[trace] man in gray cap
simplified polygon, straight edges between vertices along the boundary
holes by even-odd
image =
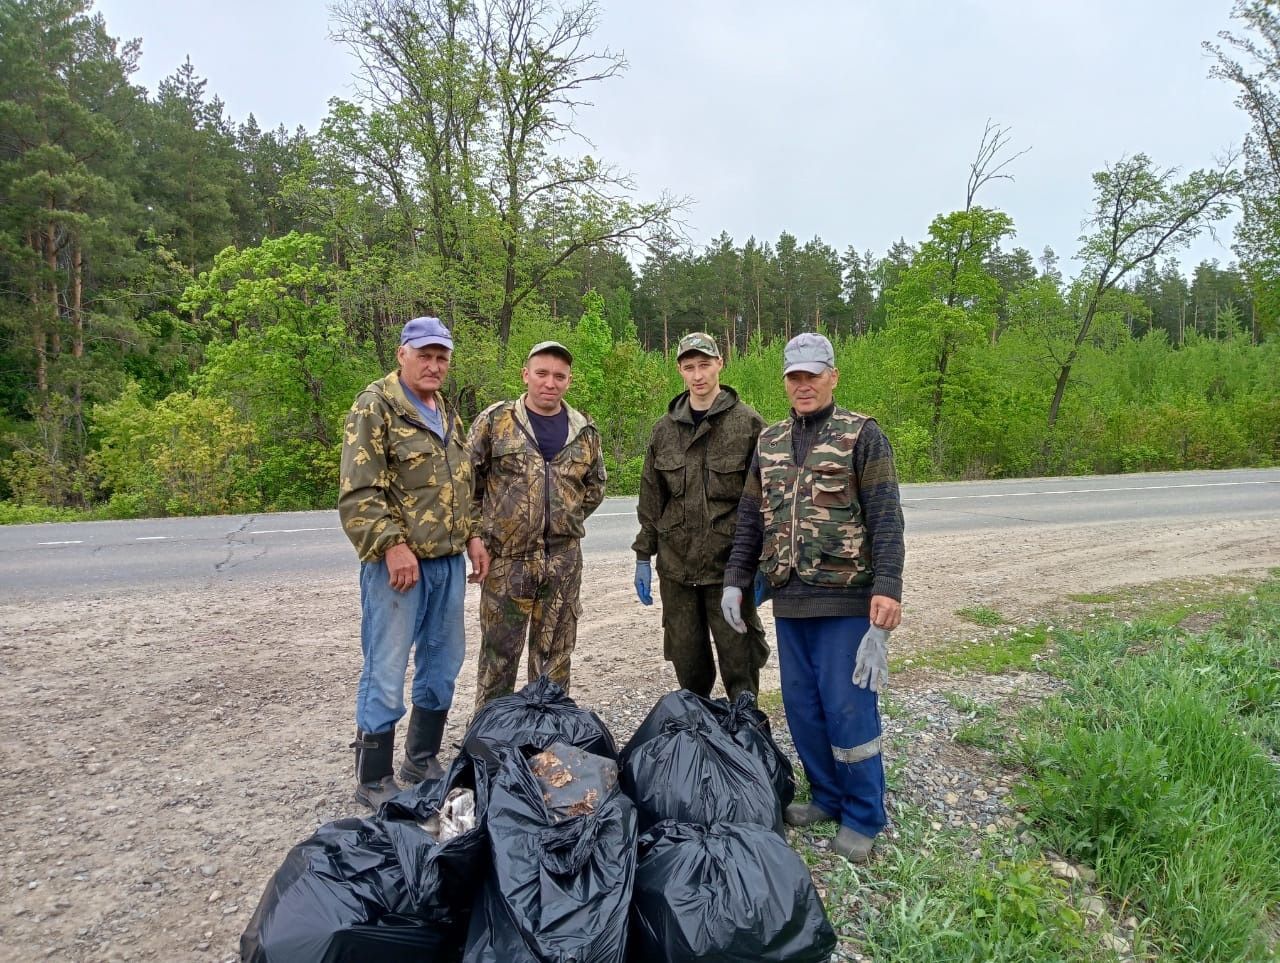
[[[359,393],[346,419],[341,460],[338,509],[343,528],[360,557],[362,669],[356,695],[356,800],[375,810],[400,789],[393,774],[395,726],[404,713],[403,687],[410,651],[414,653],[412,705],[401,777],[410,783],[443,773],[437,758],[465,649],[463,606],[465,587],[462,551],[472,560],[471,582],[483,580],[488,562],[471,509],[472,474],[458,412],[447,408],[441,391],[452,358],[453,338],[439,318],[420,317],[405,324],[397,354],[398,368]]]
[[[572,353],[557,341],[544,341],[531,348],[521,374],[527,390],[519,399],[493,404],[475,418],[468,441],[468,453],[474,472],[473,507],[491,563],[481,592],[480,615],[482,637],[477,674],[476,711],[493,699],[513,692],[527,636],[529,682],[545,674],[567,691],[570,684],[571,653],[575,647],[582,565],[580,541],[585,534],[585,520],[603,501],[606,479],[600,434],[590,418],[562,401],[572,381]]]
[[[886,820],[877,692],[887,680],[887,637],[901,620],[902,573],[905,555],[902,510],[890,442],[872,418],[840,408],[833,399],[839,376],[831,343],[819,334],[800,334],[784,350],[784,381],[792,409],[790,418],[765,429],[759,437],[742,496],[733,548],[725,571],[722,604],[726,621],[742,633],[749,629],[742,617],[743,594],[759,570],[772,586],[784,706],[791,735],[811,786],[811,802],[788,805],[784,817],[794,827],[835,820],[841,824],[831,848],[852,861],[865,862]]]
[[[744,600],[741,615],[746,634],[739,634],[725,622],[720,608],[723,574],[733,540],[739,502],[757,437],[765,420],[719,380],[724,363],[714,337],[695,331],[678,341],[676,361],[687,390],[671,400],[666,414],[655,423],[645,455],[637,512],[641,529],[632,547],[637,556],[635,584],[641,604],[652,605],[652,557],[656,554],[663,613],[664,658],[672,663],[680,686],[707,698],[716,679],[716,662],[729,699],[744,691],[758,694],[759,672],[769,653],[753,599]]]

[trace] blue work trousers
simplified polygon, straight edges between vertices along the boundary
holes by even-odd
[[[854,685],[851,680],[858,646],[869,625],[868,617],[775,618],[784,707],[790,733],[810,786],[812,803],[838,817],[841,824],[871,838],[878,834],[887,823],[884,801],[885,785],[880,746],[881,728],[876,693]]]
[[[356,696],[356,726],[365,733],[380,733],[392,728],[405,713],[404,684],[411,649],[415,658],[411,697],[414,704],[425,710],[446,710],[451,707],[456,679],[465,657],[464,615],[465,567],[462,554],[419,560],[420,578],[414,587],[403,593],[390,587],[385,559],[362,563],[360,575],[362,615],[361,636],[363,663]]]

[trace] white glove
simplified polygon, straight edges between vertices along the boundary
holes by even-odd
[[[887,654],[889,631],[872,625],[864,635],[858,647],[852,679],[852,684],[878,693],[887,682],[889,676]]]
[[[730,586],[725,586],[722,591],[721,608],[722,614],[725,620],[736,633],[745,634],[747,630],[746,625],[742,618],[741,612],[743,593],[741,588]]]

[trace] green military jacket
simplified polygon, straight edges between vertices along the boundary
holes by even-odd
[[[481,534],[490,553],[500,556],[526,558],[562,550],[585,535],[585,520],[604,499],[606,477],[600,435],[591,418],[567,405],[569,428],[565,446],[548,462],[538,448],[522,395],[517,401],[499,402],[485,409],[473,422],[467,446],[474,473],[473,512],[480,520]]]
[[[443,557],[460,553],[478,529],[471,516],[472,469],[467,456],[461,424],[456,412],[440,408],[447,438],[442,441],[422,423],[421,416],[401,384],[397,371],[371,384],[358,395],[346,419],[341,462],[338,508],[342,526],[362,561],[376,561],[397,543],[406,543],[419,558]]]
[[[789,419],[769,427],[760,434],[758,448],[764,539],[759,568],[775,588],[786,584],[793,569],[801,580],[812,585],[842,587],[870,584],[873,578],[869,545],[858,492],[858,481],[853,461],[854,446],[868,417],[837,407],[821,429],[802,465],[795,465],[791,435],[792,423]]]
[[[724,385],[701,422],[695,428],[687,391],[676,397],[654,427],[644,461],[637,512],[641,529],[632,547],[640,560],[657,555],[658,575],[689,585],[721,584],[736,526],[738,506],[757,437],[766,423],[754,409],[740,401],[734,390]]]

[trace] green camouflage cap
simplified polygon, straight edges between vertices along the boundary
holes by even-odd
[[[699,352],[713,358],[721,357],[716,341],[712,336],[704,332],[692,332],[682,337],[678,343],[677,350],[677,358],[678,362],[685,354],[692,352]]]

